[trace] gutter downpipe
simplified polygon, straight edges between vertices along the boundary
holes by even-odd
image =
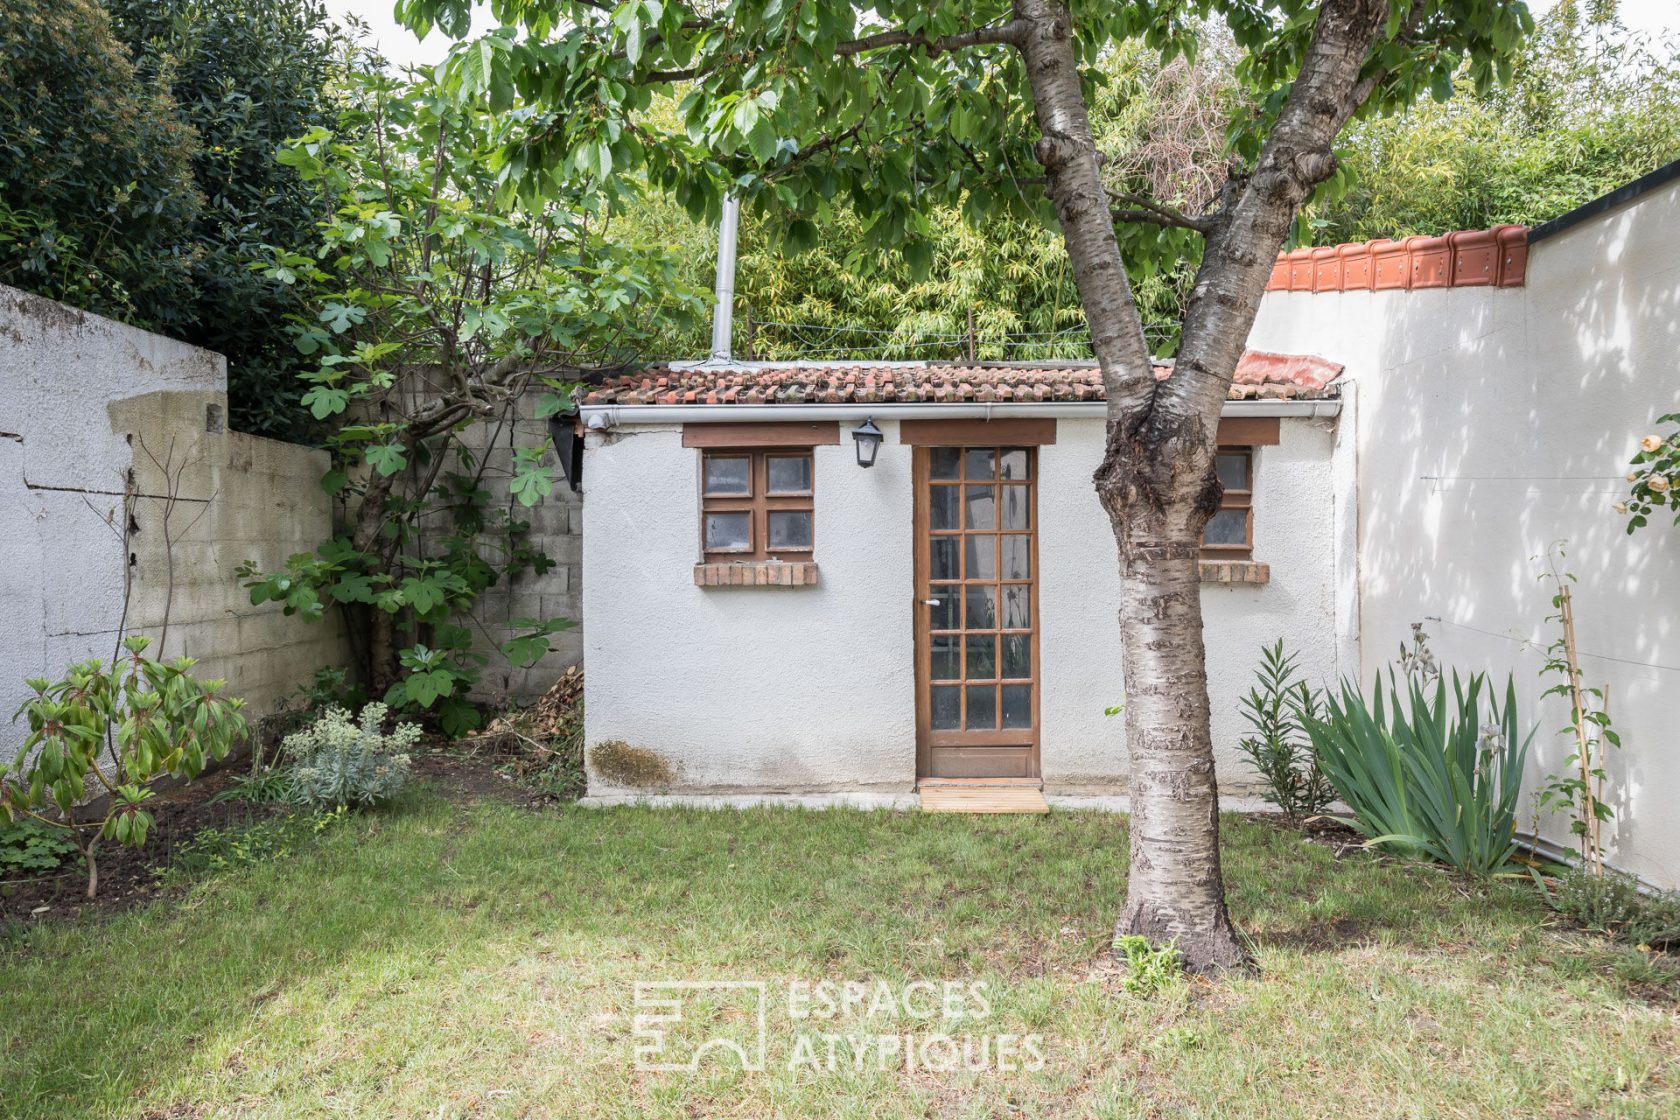
[[[739,222],[739,200],[732,195],[724,199],[719,229],[718,250],[714,288],[715,300],[710,355],[706,365],[732,362],[733,307]]]

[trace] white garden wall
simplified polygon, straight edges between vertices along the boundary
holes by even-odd
[[[1534,578],[1552,541],[1568,539],[1584,671],[1592,684],[1607,684],[1625,748],[1611,759],[1608,796],[1616,812],[1614,859],[1619,865],[1668,886],[1680,885],[1680,705],[1680,529],[1661,523],[1630,537],[1612,506],[1625,493],[1626,461],[1658,415],[1680,407],[1680,186],[1670,185],[1532,245],[1525,287],[1267,294],[1249,343],[1257,349],[1314,353],[1345,365],[1359,402],[1341,421],[1357,438],[1359,583],[1364,679],[1391,658],[1412,621],[1425,620],[1445,663],[1515,675],[1529,720],[1538,727],[1531,777],[1559,768],[1568,752],[1565,703],[1539,701],[1541,650],[1550,640],[1548,593]],[[1543,819],[1543,835],[1566,841],[1566,820]]]
[[[0,643],[0,720],[5,722],[29,694],[25,677],[59,678],[69,663],[91,657],[110,658],[124,613],[124,570],[133,574],[125,628],[158,639],[167,604],[171,621],[163,654],[197,656],[199,676],[227,678],[228,694],[246,697],[252,718],[261,717],[322,665],[347,663],[349,653],[336,618],[313,624],[283,616],[277,604],[252,607],[234,572],[245,559],[275,569],[292,553],[312,550],[331,534],[331,507],[317,482],[327,463],[324,452],[225,430],[225,364],[222,356],[0,285],[0,597],[6,624]],[[171,489],[146,452],[179,467],[173,550],[165,549],[163,509]],[[136,495],[129,557],[117,529],[131,471]],[[0,763],[14,757],[21,738],[19,726],[0,721]]]
[[[908,793],[915,784],[911,448],[898,443],[897,423],[883,422],[886,440],[874,469],[859,469],[850,443],[816,448],[816,556],[822,579],[817,588],[697,587],[699,451],[682,447],[680,425],[634,424],[634,409],[625,408],[614,430],[591,434],[586,456],[583,551],[587,737],[590,744],[616,739],[660,753],[677,769],[679,793]],[[1114,541],[1090,481],[1103,449],[1102,419],[1060,419],[1056,443],[1039,449],[1042,768],[1046,789],[1064,793],[1116,793],[1124,790],[1123,722],[1102,713],[1123,697],[1118,634],[1119,578]],[[1338,507],[1332,480],[1334,420],[1283,419],[1281,445],[1261,449],[1256,470],[1256,559],[1271,564],[1269,585],[1204,587],[1216,750],[1222,789],[1239,794],[1252,788],[1250,773],[1233,750],[1241,726],[1236,710],[1262,643],[1284,635],[1314,673],[1329,676],[1352,664],[1353,618],[1338,627],[1335,595]],[[590,794],[609,798],[617,792],[595,775]]]

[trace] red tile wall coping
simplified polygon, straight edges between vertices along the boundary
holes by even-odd
[[[694,585],[702,587],[750,586],[813,587],[819,584],[819,569],[816,562],[771,560],[698,563],[693,568]]]
[[[1459,231],[1439,236],[1414,236],[1398,240],[1380,239],[1359,243],[1300,248],[1277,256],[1266,290],[1270,291],[1335,292],[1361,290],[1401,290],[1478,286],[1515,287],[1524,285],[1528,250],[1528,226],[1503,225],[1484,230]]]
[[[739,369],[675,368],[663,365],[608,380],[584,396],[585,405],[696,404],[714,405],[799,403],[1100,402],[1106,398],[1099,371],[1093,363],[1071,363],[1033,367],[973,365],[875,366],[863,364]],[[1319,357],[1247,351],[1241,359],[1228,395],[1232,399],[1320,399],[1338,395],[1333,383],[1344,367]],[[1155,375],[1163,380],[1172,374],[1170,361],[1156,364]]]

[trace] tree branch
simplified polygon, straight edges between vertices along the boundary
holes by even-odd
[[[1192,216],[1184,213],[1176,208],[1143,195],[1116,191],[1109,188],[1107,194],[1113,202],[1124,203],[1132,209],[1113,209],[1110,214],[1116,222],[1140,222],[1193,230],[1206,235],[1218,227],[1217,215]]]
[[[904,45],[921,47],[930,58],[979,45],[1002,44],[1020,44],[1027,26],[1020,19],[931,39],[923,33],[900,30],[885,31],[837,44],[835,52],[838,57],[849,57],[885,47]]]

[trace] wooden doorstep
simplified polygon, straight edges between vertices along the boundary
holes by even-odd
[[[1046,814],[1050,811],[1041,789],[1031,786],[986,784],[936,785],[923,782],[920,793],[922,811],[937,813],[987,813]]]

